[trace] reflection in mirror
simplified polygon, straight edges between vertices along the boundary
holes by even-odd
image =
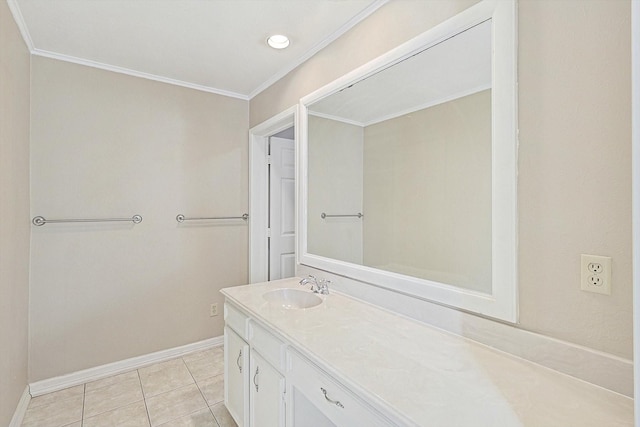
[[[311,254],[490,294],[492,287],[492,21],[487,20],[318,101],[308,105],[308,137],[307,252]]]

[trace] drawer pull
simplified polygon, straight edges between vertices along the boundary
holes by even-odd
[[[258,392],[259,386],[256,380],[259,373],[259,367],[256,367],[256,371],[253,378],[253,382],[255,386],[256,390],[256,392]]]
[[[238,357],[236,361],[236,363],[239,369],[239,372],[242,373],[242,367],[239,362],[241,357],[242,357],[242,350],[240,350],[239,353]]]
[[[329,402],[341,408],[344,408],[344,406],[340,401],[336,401],[331,399],[327,396],[327,390],[321,387],[320,389],[324,395],[325,399]]]

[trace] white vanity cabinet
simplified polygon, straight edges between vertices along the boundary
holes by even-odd
[[[256,324],[233,306],[225,303],[225,405],[239,427],[285,427],[284,403],[285,379],[280,370],[284,348],[284,343]]]
[[[279,338],[270,330],[246,315],[232,304],[226,302],[225,310],[225,405],[240,427],[347,427],[359,425],[370,427],[394,426],[364,401],[289,344]]]
[[[225,302],[226,384],[229,388],[226,402],[241,426],[295,427],[468,426],[488,425],[504,427],[575,426],[588,427],[615,426],[633,426],[633,400],[568,376],[554,373],[546,368],[475,342],[411,320],[336,292],[326,296],[321,304],[310,309],[290,309],[273,304],[264,298],[264,294],[285,289],[300,289],[298,277],[276,281],[222,289]],[[249,367],[246,376],[231,376],[235,368],[239,375],[238,363]],[[233,384],[239,384],[244,393],[233,393]],[[238,357],[242,348],[245,359]]]

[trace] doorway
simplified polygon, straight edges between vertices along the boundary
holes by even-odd
[[[294,126],[269,137],[268,159],[269,177],[268,256],[268,280],[275,280],[295,276],[295,135]]]
[[[633,251],[633,283],[634,317],[633,325],[634,339],[634,365],[635,425],[640,427],[640,304],[640,1],[634,0],[632,4],[632,207],[633,229],[632,233]]]
[[[297,195],[297,184],[294,178],[297,172],[295,142],[297,138],[294,126],[297,116],[298,106],[294,106],[250,129],[249,134],[249,283],[257,283],[295,275],[296,261],[295,216],[295,202]],[[281,194],[276,204],[272,192]],[[290,140],[280,145],[279,139]],[[288,145],[294,148],[282,148]],[[272,184],[278,188],[272,190]],[[276,211],[272,213],[272,206]]]

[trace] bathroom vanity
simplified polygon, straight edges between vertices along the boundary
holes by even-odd
[[[225,298],[225,404],[240,427],[279,426],[313,427],[338,426],[627,426],[633,426],[633,400],[472,341],[397,315],[331,290],[329,295],[318,296],[319,304],[309,308],[294,308],[301,299],[271,298],[274,290],[288,289],[316,295],[298,285],[300,278],[222,289]]]
[[[296,112],[296,272],[311,269],[376,291],[374,301],[386,294],[453,308],[447,316],[450,328],[464,334],[466,312],[513,325],[518,324],[517,166],[518,162],[517,5],[516,0],[482,0],[394,49],[301,98]],[[429,426],[442,427],[581,426],[633,426],[633,399],[336,292],[317,297],[291,279],[225,289],[225,403],[240,427],[281,426],[310,427]],[[569,352],[560,355],[564,365],[582,361]],[[267,236],[254,222],[252,235]],[[261,282],[268,276],[251,274],[250,281]],[[606,365],[583,363],[608,373]],[[252,244],[264,253],[266,241]],[[350,294],[368,298],[367,290]]]

